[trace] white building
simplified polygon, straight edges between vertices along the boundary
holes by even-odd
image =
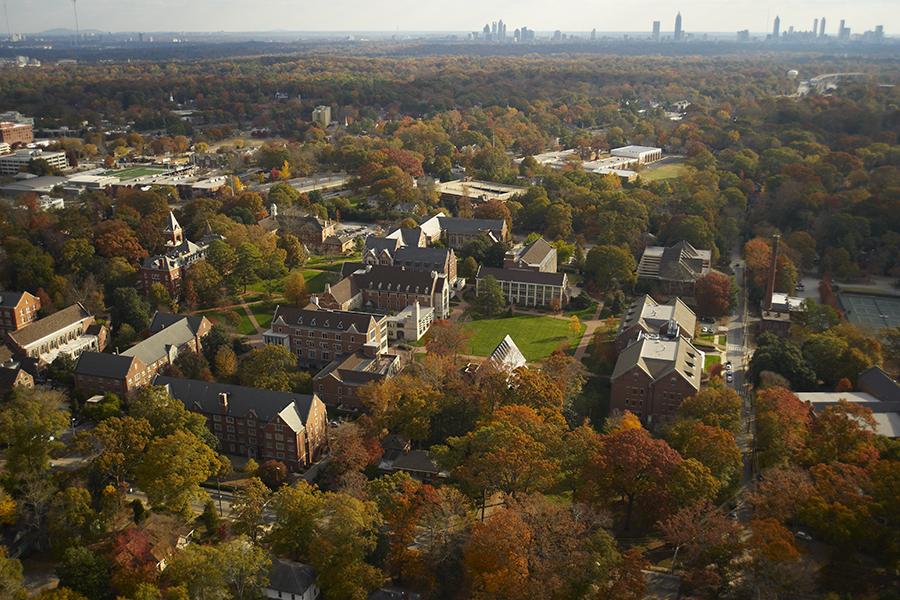
[[[312,113],[312,121],[318,124],[323,129],[327,128],[331,122],[331,106],[320,105],[315,108]]]
[[[45,160],[52,168],[62,170],[67,169],[69,167],[65,152],[47,152],[42,150],[28,149],[23,149],[12,153],[0,156],[0,175],[14,175],[27,168],[32,160]]]
[[[651,163],[662,159],[662,149],[653,147],[631,145],[614,149],[609,152],[613,156],[635,159],[642,165]]]
[[[420,302],[415,302],[396,315],[387,317],[388,335],[390,340],[415,342],[421,339],[429,329],[434,319],[434,309],[430,307],[421,307]]]

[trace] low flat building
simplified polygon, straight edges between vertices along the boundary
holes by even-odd
[[[39,298],[27,292],[0,291],[0,341],[3,337],[3,332],[10,331],[15,331],[37,320],[41,306],[41,302]]]
[[[609,152],[612,155],[626,158],[635,159],[642,165],[651,163],[662,159],[662,148],[634,145],[627,146],[613,149]]]
[[[797,397],[802,401],[808,403],[813,416],[831,406],[835,406],[844,401],[872,410],[872,416],[876,424],[875,433],[893,439],[900,438],[900,400],[882,400],[866,392],[796,392]]]
[[[358,395],[359,389],[367,384],[381,381],[394,376],[402,370],[402,364],[399,355],[387,353],[375,353],[372,348],[366,348],[334,361],[313,377],[313,388],[317,394],[328,407],[342,413],[355,414],[365,409]]]
[[[474,204],[478,204],[496,200],[504,202],[526,192],[528,188],[491,182],[472,180],[457,180],[453,181],[437,183],[437,189],[442,201],[455,203],[464,198],[469,200]]]
[[[690,297],[694,297],[694,288],[696,280],[711,272],[711,251],[696,249],[686,240],[669,247],[649,246],[644,251],[637,270],[637,282],[665,294]]]
[[[105,333],[94,322],[94,317],[79,302],[55,313],[33,322],[18,330],[7,332],[7,338],[10,348],[15,355],[35,359],[39,365],[50,365],[60,354],[75,359],[84,351],[101,351],[105,346]]]
[[[568,279],[566,273],[552,273],[528,270],[512,269],[501,269],[481,266],[476,276],[476,293],[480,295],[484,280],[488,277],[492,277],[499,283],[506,301],[510,304],[528,307],[547,307],[557,310],[568,303]]]
[[[19,173],[16,177],[15,181],[0,186],[0,192],[9,196],[18,196],[24,194],[35,194],[44,195],[53,193],[58,186],[64,186],[67,180],[63,177],[53,176],[36,176],[25,173]]]
[[[15,175],[23,171],[27,170],[32,161],[41,160],[46,161],[51,168],[58,170],[64,170],[68,168],[68,161],[65,152],[46,151],[39,149],[21,149],[5,155],[0,155],[0,175]]]
[[[688,340],[682,337],[672,339],[649,335],[639,335],[638,339],[620,353],[611,378],[611,414],[620,414],[627,410],[639,417],[648,427],[669,421],[674,418],[681,403],[684,399],[697,393],[700,389],[706,354],[699,350]]]
[[[219,441],[220,450],[229,454],[253,458],[258,461],[275,460],[285,463],[292,470],[300,470],[309,466],[320,457],[327,445],[327,410],[317,395],[298,394],[201,381],[157,376],[152,385],[165,387],[170,395],[184,404],[185,408],[206,417],[208,428]]]
[[[648,295],[644,295],[634,301],[624,312],[621,320],[616,338],[616,348],[620,352],[637,339],[638,335],[645,334],[661,335],[669,337],[680,336],[689,339],[693,339],[697,323],[696,314],[679,298],[675,298],[664,304],[660,304]]]
[[[543,238],[539,238],[530,244],[511,250],[505,254],[503,267],[507,269],[517,269],[553,273],[557,272],[557,250]]]
[[[285,346],[296,356],[299,364],[305,367],[324,366],[336,359],[352,354],[369,346],[379,353],[384,352],[388,346],[387,317],[361,312],[325,309],[312,304],[304,309],[288,306],[278,306],[275,311],[270,329],[264,333],[264,341],[268,344]]]
[[[33,124],[17,122],[4,121],[0,123],[0,141],[9,145],[22,144],[31,144],[34,140],[34,135]]]

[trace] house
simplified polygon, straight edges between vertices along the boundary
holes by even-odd
[[[442,238],[450,248],[459,249],[463,247],[468,243],[483,236],[495,243],[502,243],[509,240],[510,235],[505,219],[471,219],[455,217],[438,217]]]
[[[0,366],[0,399],[17,387],[30,388],[34,387],[34,377],[19,365],[11,367]]]
[[[667,421],[674,417],[683,399],[697,393],[700,389],[705,359],[705,354],[683,337],[665,337],[640,333],[637,339],[620,353],[611,378],[611,414],[620,414],[627,410],[639,417],[645,424],[650,425]]]
[[[320,595],[320,590],[317,585],[315,569],[309,565],[284,559],[276,558],[272,562],[268,578],[268,582],[263,589],[264,598],[287,600],[317,600]]]
[[[41,307],[41,302],[39,298],[27,292],[0,291],[0,340],[4,331],[15,331],[37,320],[39,311]]]
[[[187,409],[206,416],[208,428],[218,440],[223,452],[264,461],[272,459],[284,462],[291,470],[299,470],[310,466],[322,453],[327,444],[327,409],[317,395],[299,394],[185,379],[157,376],[152,384],[166,387],[169,394],[184,404]]]
[[[415,342],[420,340],[430,328],[434,318],[434,309],[430,307],[423,307],[416,301],[414,304],[405,308],[400,312],[387,318],[388,336],[390,340]]]
[[[402,471],[421,481],[431,482],[448,477],[447,473],[441,470],[439,466],[433,461],[429,453],[424,450],[406,450],[395,454],[382,456],[378,469],[387,473]]]
[[[376,353],[374,348],[370,346],[342,358],[334,360],[313,378],[313,388],[316,393],[328,407],[346,413],[357,413],[364,408],[358,394],[359,389],[365,385],[392,377],[401,371],[402,365],[399,355],[387,353]]]
[[[111,355],[94,352],[83,353],[75,366],[75,388],[87,392],[110,392],[126,395],[135,389],[148,385],[154,376],[175,361],[180,353],[190,351],[198,353],[202,351],[202,340],[212,328],[211,322],[203,316],[186,317],[156,313],[150,326],[151,336],[120,354]]]
[[[551,273],[557,272],[557,250],[541,237],[530,244],[508,251],[504,258],[503,268],[528,270]]]
[[[401,266],[413,271],[429,272],[433,271],[445,276],[452,286],[457,279],[457,260],[454,250],[450,249],[433,247],[399,246],[392,248],[392,244],[399,244],[399,239],[376,238],[369,236],[366,241],[367,245],[363,255],[363,264],[368,265]]]
[[[189,544],[193,535],[193,528],[173,516],[153,512],[141,525],[132,525],[115,535],[115,542],[111,544],[113,552],[112,559],[117,566],[136,572],[141,572],[150,566],[161,573],[166,568],[171,557]],[[103,551],[98,546],[97,551]]]
[[[481,266],[476,276],[476,293],[480,294],[486,278],[491,276],[499,283],[506,301],[511,304],[529,307],[548,307],[556,310],[568,303],[568,279],[566,273],[556,273],[516,269],[503,269]]]
[[[649,295],[644,295],[634,301],[624,312],[621,320],[616,338],[616,348],[620,352],[633,342],[639,334],[664,334],[679,335],[688,339],[693,339],[696,328],[697,318],[693,311],[679,298],[675,298],[664,304],[660,304]]]
[[[359,312],[327,309],[312,304],[304,309],[288,306],[278,306],[275,311],[270,329],[264,333],[264,341],[269,344],[286,346],[296,357],[299,365],[306,367],[327,365],[337,358],[349,355],[370,346],[377,355],[388,348],[388,335],[386,317]]]
[[[214,241],[225,239],[215,234],[208,228],[206,234],[198,244],[184,238],[183,231],[171,210],[163,233],[166,239],[166,251],[162,254],[146,258],[143,262],[140,271],[141,286],[145,293],[149,293],[151,287],[155,282],[163,285],[172,297],[177,297],[181,294],[182,284],[188,270],[195,263],[205,258],[210,244]]]
[[[638,266],[637,277],[638,283],[666,294],[693,297],[695,281],[710,272],[711,266],[711,251],[696,249],[686,240],[669,247],[652,246],[645,248]]]
[[[434,308],[436,318],[446,318],[449,314],[450,287],[445,277],[435,272],[414,271],[398,266],[367,265],[346,277],[339,283],[326,286],[325,292],[313,297],[319,306],[335,310],[373,310],[386,313],[400,311],[418,301],[421,305]]]
[[[46,317],[32,322],[18,330],[7,332],[7,339],[11,350],[17,356],[34,358],[40,365],[50,365],[60,354],[75,359],[84,351],[102,351],[106,342],[105,328],[95,325],[93,316],[79,302]]]

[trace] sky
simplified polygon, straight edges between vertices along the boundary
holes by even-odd
[[[685,30],[689,32],[729,32],[746,29],[756,32],[768,31],[776,15],[780,16],[783,30],[792,25],[799,29],[811,29],[815,18],[827,17],[827,31],[834,34],[842,17],[855,33],[883,24],[888,35],[897,34],[900,29],[900,0],[628,0],[620,3],[606,0],[345,0],[77,0],[79,23],[82,30],[123,31],[274,31],[476,31],[488,22],[503,19],[510,32],[523,25],[538,31],[590,31],[648,31],[653,20],[661,20],[663,32],[673,30],[675,14],[681,10]],[[57,28],[74,28],[72,0],[5,0],[11,32],[32,33]]]

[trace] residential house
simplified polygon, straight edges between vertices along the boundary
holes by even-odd
[[[283,462],[292,470],[300,470],[309,466],[320,456],[327,445],[327,409],[317,395],[299,394],[193,380],[156,376],[153,384],[166,387],[170,395],[183,403],[187,409],[205,415],[209,429],[219,441],[221,450],[229,454],[244,456],[260,461],[275,460]]]
[[[620,414],[627,410],[639,417],[646,424],[651,426],[673,419],[683,399],[695,394],[700,390],[705,358],[705,354],[682,336],[664,337],[640,333],[636,341],[620,352],[611,379],[611,414]]]
[[[541,237],[530,244],[508,251],[504,258],[503,268],[528,270],[551,273],[557,273],[557,250]]]
[[[116,535],[115,542],[102,542],[94,550],[101,552],[112,550],[114,563],[122,568],[129,569],[133,572],[141,572],[151,567],[160,572],[164,571],[174,554],[188,545],[193,537],[193,527],[189,524],[185,524],[173,516],[153,512],[143,523],[131,525]]]
[[[360,388],[370,383],[377,382],[392,377],[401,371],[402,365],[399,355],[387,353],[377,353],[374,347],[368,346],[341,359],[334,360],[313,378],[313,388],[316,393],[329,408],[345,413],[357,413],[365,408],[358,395]]]
[[[317,600],[320,596],[315,569],[309,565],[284,559],[276,558],[272,561],[267,583],[263,588],[264,598],[284,600]]]
[[[558,309],[568,303],[568,279],[566,273],[557,273],[515,269],[503,269],[481,266],[476,276],[476,293],[480,294],[483,288],[484,281],[488,276],[492,277],[499,283],[507,303],[528,307],[546,307]]]
[[[400,311],[418,301],[421,305],[434,308],[436,318],[445,319],[449,314],[450,287],[445,276],[432,272],[412,271],[403,267],[393,266],[367,266],[354,272],[335,285],[327,285],[324,293],[313,297],[321,307],[337,310],[353,310],[364,309],[387,313]]]
[[[402,471],[416,479],[425,482],[431,482],[446,478],[448,474],[441,470],[426,450],[406,450],[390,457],[385,454],[379,464],[379,470],[386,473]]]
[[[616,348],[620,352],[637,339],[638,334],[679,335],[688,339],[693,339],[697,324],[697,318],[693,311],[679,298],[675,298],[662,305],[647,294],[636,299],[624,312],[621,320],[616,338]]]
[[[371,347],[377,355],[388,348],[388,337],[386,317],[359,312],[325,309],[312,304],[304,309],[288,306],[277,306],[270,329],[263,334],[266,343],[287,347],[297,358],[299,365],[306,367],[327,365],[334,360],[357,352],[366,347]]]
[[[39,365],[50,365],[60,354],[75,359],[84,351],[102,351],[106,343],[106,329],[94,323],[94,317],[79,302],[46,317],[32,322],[18,330],[7,332],[7,338],[10,348],[15,355],[35,359]]]
[[[695,281],[711,271],[711,251],[696,249],[686,240],[669,247],[649,246],[644,251],[637,270],[637,278],[638,284],[658,291],[664,294],[693,297]]]
[[[15,331],[37,320],[39,311],[41,307],[41,302],[39,298],[27,292],[0,291],[0,340],[4,331]]]

